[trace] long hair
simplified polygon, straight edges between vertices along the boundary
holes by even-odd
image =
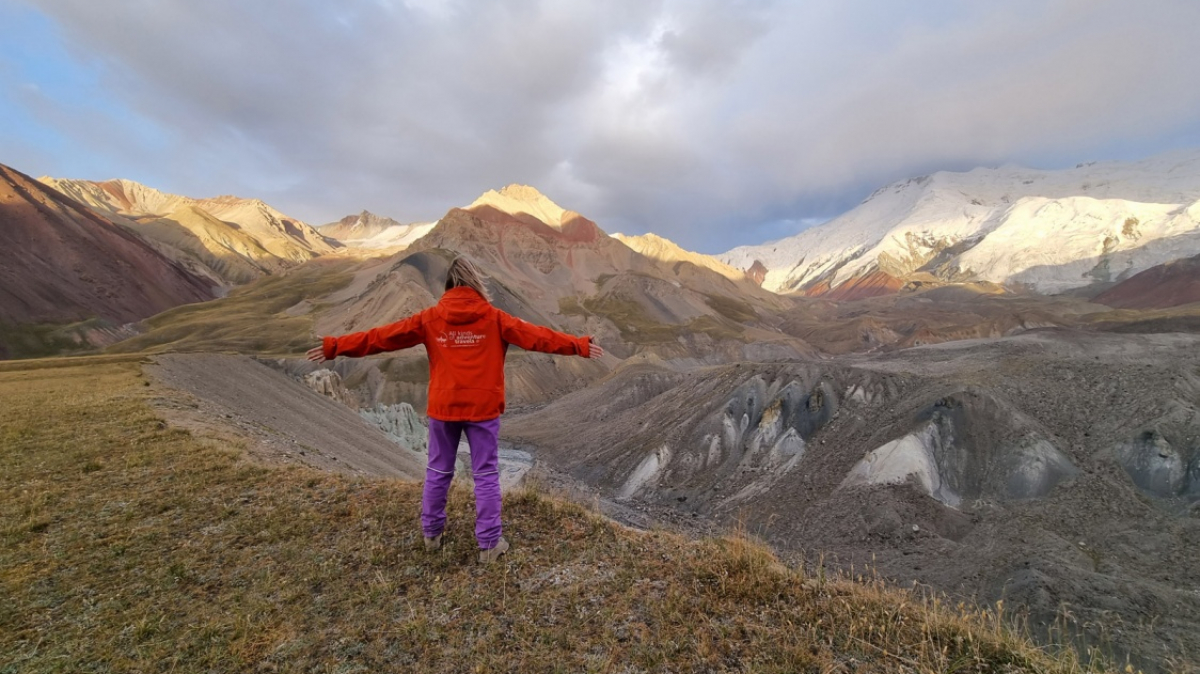
[[[484,283],[483,276],[473,262],[463,255],[458,255],[451,263],[447,275],[445,285],[446,290],[456,287],[465,286],[474,289],[487,301],[491,303],[491,298]]]

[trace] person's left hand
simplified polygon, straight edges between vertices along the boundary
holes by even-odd
[[[589,338],[590,342],[589,349],[589,359],[597,359],[603,357],[604,351],[602,347],[594,341],[594,338]]]
[[[306,354],[307,360],[320,363],[325,361],[323,346],[318,346],[308,350]]]

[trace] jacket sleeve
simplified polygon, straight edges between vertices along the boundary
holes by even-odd
[[[502,340],[526,350],[565,355],[579,355],[585,357],[590,356],[590,336],[577,337],[532,324],[498,310]]]
[[[328,336],[323,339],[324,356],[329,361],[338,356],[360,357],[387,351],[393,351],[408,348],[424,342],[425,332],[424,325],[425,311],[400,321],[366,331],[335,337]]]

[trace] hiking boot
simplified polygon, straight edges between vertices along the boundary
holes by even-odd
[[[441,533],[435,537],[424,537],[425,550],[430,552],[437,551],[441,549],[443,535]]]
[[[483,564],[488,564],[495,561],[509,549],[509,544],[502,536],[494,548],[481,550],[479,554],[479,561]]]

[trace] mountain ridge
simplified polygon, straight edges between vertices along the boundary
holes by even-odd
[[[0,297],[0,322],[11,325],[63,324],[96,319],[113,327],[147,317],[177,305],[212,299],[211,285],[156,250],[136,234],[103,215],[16,170],[0,164]],[[0,355],[9,353],[12,345],[0,343]],[[86,336],[68,336],[77,346]]]
[[[853,210],[797,235],[766,244],[736,248],[716,257],[739,269],[750,270],[756,262],[767,268],[763,286],[778,292],[805,292],[824,282],[830,291],[854,278],[880,271],[900,280],[917,271],[928,271],[944,281],[979,281],[1022,286],[1041,292],[1061,292],[1099,281],[1118,280],[1156,264],[1200,251],[1200,150],[1169,153],[1137,162],[1093,163],[1061,171],[1043,171],[1010,166],[993,169],[978,168],[962,173],[940,172],[893,183],[877,190]],[[1095,268],[1097,278],[1086,275]]]
[[[740,281],[747,278],[747,274],[711,256],[684,249],[675,242],[654,233],[650,232],[642,235],[631,236],[618,233],[610,235],[626,245],[644,255],[666,262],[678,262],[685,261],[714,271],[732,280]]]
[[[97,182],[84,180],[43,177],[40,182],[94,209],[128,220],[147,218],[164,219],[186,207],[199,208],[218,220],[236,225],[247,235],[254,238],[260,248],[287,265],[303,262],[318,256],[335,252],[341,245],[321,235],[315,228],[296,218],[286,215],[260,199],[225,195],[202,199],[167,193],[131,180],[119,179]]]

